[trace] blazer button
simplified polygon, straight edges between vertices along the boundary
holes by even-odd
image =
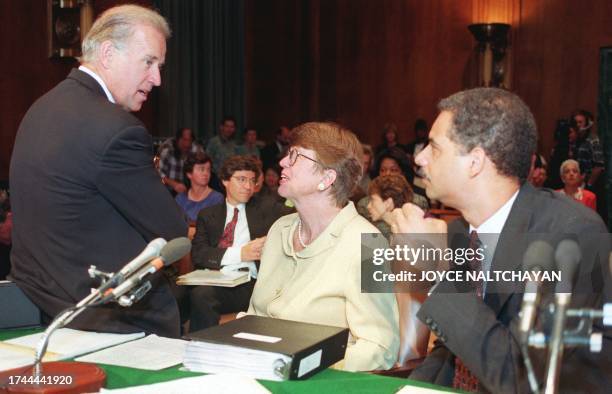
[[[426,325],[430,326],[429,325],[433,322],[433,320],[431,317],[427,317],[425,320]]]

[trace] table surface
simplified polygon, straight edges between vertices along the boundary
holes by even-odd
[[[330,369],[327,369],[318,373],[306,380],[277,382],[262,380],[258,381],[273,393],[342,393],[346,392],[355,393],[394,393],[404,386],[408,385],[445,390],[448,389],[413,380],[395,378],[366,373],[355,373]],[[202,375],[199,373],[182,371],[180,365],[159,371],[149,371],[109,365],[100,364],[107,374],[106,388],[120,388],[160,382],[181,378]],[[32,329],[0,330],[0,341],[34,333],[41,332],[41,328]]]

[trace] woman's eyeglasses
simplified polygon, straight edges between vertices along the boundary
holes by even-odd
[[[294,148],[293,148],[288,151],[289,165],[289,166],[293,166],[296,162],[298,158],[300,156],[305,158],[322,166],[322,167],[326,167],[324,164],[316,160],[298,152],[298,150]]]

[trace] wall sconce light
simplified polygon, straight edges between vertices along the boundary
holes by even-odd
[[[476,49],[478,53],[479,61],[478,60],[479,67],[478,78],[480,86],[510,88],[510,74],[508,57],[506,55],[509,46],[508,35],[511,25],[502,23],[480,23],[467,26],[469,30],[477,41]]]
[[[51,58],[79,57],[81,54],[81,44],[82,40],[91,27],[93,22],[93,0],[47,0],[48,28],[48,56]]]

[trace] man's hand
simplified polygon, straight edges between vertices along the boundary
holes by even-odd
[[[267,237],[263,237],[254,239],[250,241],[241,248],[241,261],[247,261],[260,260],[263,246]]]
[[[447,224],[443,220],[432,218],[426,218],[425,213],[421,208],[414,204],[410,203],[405,203],[403,207],[394,209],[391,213],[391,231],[395,234],[443,234],[447,233]]]

